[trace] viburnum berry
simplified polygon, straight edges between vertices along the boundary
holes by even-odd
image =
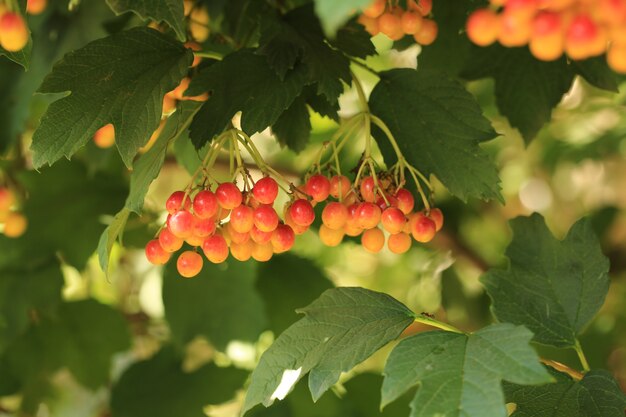
[[[328,178],[320,174],[316,174],[311,176],[308,180],[305,185],[305,190],[306,194],[310,196],[314,201],[319,202],[325,201],[328,197],[330,193],[330,182]]]
[[[228,182],[226,183],[221,183],[217,188],[215,193],[217,197],[220,206],[226,210],[230,210],[242,204],[242,194],[235,184]]]
[[[232,243],[230,246],[230,253],[235,259],[239,261],[244,262],[250,259],[252,255],[252,251],[255,243],[250,240],[242,243]]]
[[[283,224],[279,224],[274,231],[271,238],[271,242],[273,249],[275,253],[282,253],[287,251],[291,249],[295,242],[295,234],[293,230],[289,225]]]
[[[270,242],[271,239],[273,234],[273,231],[268,232],[264,232],[260,230],[255,226],[253,226],[249,233],[252,241],[262,244]]]
[[[4,187],[0,187],[0,211],[7,212],[15,203],[15,197],[12,191],[8,188]]]
[[[413,211],[415,202],[414,203],[414,198],[411,192],[403,188],[401,188],[396,191],[395,197],[397,201],[397,207],[406,215],[410,214]]]
[[[380,223],[381,217],[381,210],[376,204],[368,202],[362,202],[357,208],[356,216],[357,220],[357,225],[363,229],[371,229],[376,227]]]
[[[376,253],[380,251],[384,247],[385,239],[383,231],[378,228],[373,228],[363,232],[361,239],[362,246],[368,251],[372,253]]]
[[[23,214],[16,212],[9,212],[6,216],[4,223],[4,230],[3,232],[6,237],[13,238],[17,238],[23,235],[27,228],[28,223],[27,219]]]
[[[370,176],[364,178],[361,182],[359,187],[362,199],[366,202],[375,202],[376,200],[375,185],[374,178]]]
[[[158,237],[158,241],[161,247],[167,252],[175,252],[182,248],[184,240],[180,237],[176,236],[166,227],[161,230]]]
[[[313,208],[311,204],[308,200],[304,199],[297,199],[292,203],[288,209],[289,215],[293,222],[297,225],[307,227],[311,225],[315,219],[315,213]]]
[[[189,211],[185,210],[180,210],[170,215],[167,225],[170,231],[176,236],[184,239],[192,235],[193,231],[194,221],[194,216]]]
[[[45,9],[47,4],[47,0],[27,0],[27,6],[26,10],[28,14],[33,15],[37,15],[42,13]]]
[[[370,4],[367,8],[363,9],[363,15],[367,16],[371,18],[376,18],[380,16],[384,11],[386,6],[386,0],[376,0]]]
[[[248,206],[243,204],[234,208],[233,208],[230,214],[230,220],[229,224],[236,232],[241,233],[248,233],[253,227],[255,223],[254,216],[255,210]]]
[[[306,232],[309,228],[309,226],[304,226],[296,224],[294,220],[292,218],[290,213],[289,206],[285,211],[284,218],[284,222],[291,227],[296,235],[301,235]]]
[[[332,229],[323,224],[320,227],[319,232],[319,236],[322,243],[327,246],[332,247],[338,246],[342,241],[345,234],[344,230],[340,229]]]
[[[430,14],[432,10],[432,0],[419,0],[415,1],[413,0],[409,0],[408,3],[408,7],[411,9],[417,10],[422,16],[426,16]]]
[[[410,34],[412,35],[418,32],[422,26],[423,20],[422,16],[419,13],[411,11],[405,11],[402,15],[401,19],[401,23],[402,29],[405,34]]]
[[[216,234],[212,236],[205,239],[202,245],[202,249],[205,255],[210,262],[217,264],[224,262],[228,258],[229,250],[228,245],[224,237],[220,234]]]
[[[402,254],[407,252],[411,247],[412,243],[412,239],[410,235],[405,233],[397,233],[399,234],[390,235],[387,242],[387,245],[390,251],[396,254]]]
[[[438,208],[432,208],[429,213],[429,218],[435,223],[437,232],[442,228],[444,221],[444,219],[442,211]]]
[[[330,178],[330,185],[329,192],[331,196],[337,199],[341,200],[347,196],[351,188],[351,183],[349,179],[345,176],[341,175],[336,175]]]
[[[178,256],[177,263],[177,269],[180,275],[186,278],[190,278],[195,276],[199,274],[202,269],[203,265],[203,260],[201,256],[197,253],[193,251],[185,251]]]
[[[114,145],[115,141],[115,130],[113,124],[107,124],[102,127],[96,131],[93,137],[93,140],[97,147],[104,149],[108,148]]]
[[[171,253],[165,251],[161,246],[158,239],[153,239],[146,244],[145,251],[146,257],[149,262],[155,265],[163,265],[168,262],[171,256]]]
[[[499,31],[499,18],[498,14],[490,9],[485,8],[474,11],[468,18],[466,26],[467,37],[474,43],[480,46],[487,46],[495,42],[497,39]]]
[[[414,34],[414,38],[417,43],[424,46],[427,46],[433,43],[437,37],[438,33],[438,26],[436,22],[430,19],[424,19],[424,20],[419,31]]]
[[[324,208],[322,212],[322,221],[325,226],[331,229],[338,230],[344,227],[348,218],[348,208],[344,204],[337,202],[329,202]]]
[[[216,228],[216,224],[214,218],[202,219],[196,218],[194,222],[193,230],[192,234],[199,237],[207,237],[211,235],[215,232]]]
[[[253,196],[259,203],[264,204],[273,204],[277,197],[278,193],[278,185],[274,179],[270,177],[264,177],[256,182],[253,187],[252,192]]]
[[[193,200],[193,207],[194,213],[198,218],[202,219],[206,219],[211,218],[217,215],[219,208],[218,200],[215,194],[209,190],[200,190],[196,195]]]
[[[275,230],[278,225],[279,221],[278,215],[272,206],[263,204],[254,210],[254,224],[260,231],[267,232],[271,232]]]
[[[434,221],[428,218],[424,213],[420,212],[414,214],[410,220],[411,228],[411,232],[414,239],[419,242],[424,243],[428,242],[432,240],[436,233],[436,225]]]
[[[192,204],[189,196],[186,196],[186,193],[182,191],[176,191],[170,195],[166,202],[165,207],[169,214],[173,214],[180,210],[189,210]],[[184,206],[182,205],[184,200]]]
[[[272,245],[268,243],[262,244],[255,243],[252,248],[252,258],[259,262],[266,262],[270,260],[273,256],[274,251]]]
[[[394,234],[400,233],[403,229],[406,222],[406,218],[404,214],[400,209],[393,207],[389,207],[383,211],[381,215],[381,223],[384,229],[393,235]]]
[[[234,229],[232,225],[233,224],[228,223],[226,226],[225,231],[228,235],[231,241],[235,243],[243,243],[249,240],[250,236],[248,232],[244,233],[240,233],[235,230]]]
[[[381,196],[377,198],[376,203],[382,211],[389,207],[398,207],[398,200],[394,196],[387,194],[383,197]]]
[[[0,46],[10,52],[17,52],[24,48],[28,42],[29,37],[28,28],[23,18],[20,14],[12,12],[6,12],[0,16]]]
[[[185,242],[191,246],[196,247],[197,247],[201,246],[205,238],[194,234],[191,235],[185,239]]]

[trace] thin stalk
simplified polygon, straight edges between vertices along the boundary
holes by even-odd
[[[457,328],[453,326],[435,319],[428,317],[424,315],[419,316],[415,317],[414,322],[419,323],[438,328],[442,330],[447,331],[464,334],[464,332]]]
[[[577,339],[576,339],[574,347],[573,347],[577,354],[583,368],[583,372],[586,372],[590,371],[590,367],[579,340]]]

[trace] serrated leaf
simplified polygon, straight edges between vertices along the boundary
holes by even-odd
[[[72,93],[50,105],[33,137],[33,163],[37,167],[53,163],[63,156],[69,157],[90,140],[97,129],[108,123],[115,125],[116,145],[125,164],[130,167],[138,149],[157,127],[161,118],[163,96],[175,87],[184,76],[192,59],[192,53],[181,44],[155,30],[147,28],[134,28],[93,42],[78,50],[68,54],[56,64],[39,89],[39,93]]]
[[[417,392],[411,404],[411,417],[449,416],[454,417],[507,417],[501,381],[505,380],[525,385],[551,382],[551,377],[541,365],[538,356],[529,344],[533,334],[524,327],[507,324],[494,324],[469,335],[449,332],[435,331],[421,333],[402,340],[391,353],[387,361],[384,372],[385,378],[382,389],[382,407],[393,401],[414,386],[419,385]]]
[[[229,342],[235,340],[254,342],[266,327],[266,321],[262,301],[255,289],[256,270],[255,264],[250,262],[244,263],[233,261],[220,265],[215,265],[205,261],[202,272],[192,280],[183,280],[176,270],[174,259],[165,268],[163,278],[163,299],[166,317],[171,329],[173,342],[182,346],[197,336],[204,336],[219,350],[224,351]]]
[[[191,372],[185,372],[182,368],[182,360],[171,346],[165,346],[152,358],[132,364],[122,375],[112,389],[111,398],[112,417],[204,417],[203,407],[209,404],[220,404],[233,398],[235,393],[244,383],[247,372],[233,368],[220,368],[213,364],[205,365]]]
[[[263,130],[274,123],[300,93],[305,83],[305,73],[301,67],[290,71],[282,81],[269,66],[265,57],[254,54],[252,50],[246,49],[227,55],[224,59],[195,76],[187,92],[188,96],[210,91],[211,97],[200,109],[190,126],[190,136],[196,147],[200,148],[214,137],[226,129],[236,112],[242,111],[241,126],[245,132],[251,134]]]
[[[599,56],[590,58],[583,61],[571,61],[571,65],[573,70],[590,84],[598,88],[615,93],[619,92],[617,81],[615,75],[608,66],[605,56]]]
[[[259,264],[256,287],[263,298],[270,324],[270,328],[275,334],[279,334],[297,320],[296,309],[304,305],[308,305],[327,289],[333,288],[333,284],[319,267],[310,260],[286,253],[280,256],[275,256],[268,262]],[[298,271],[298,278],[294,280],[293,271]]]
[[[552,109],[560,102],[563,96],[571,87],[574,76],[564,57],[554,61],[548,62],[540,61],[534,58],[526,47],[520,48],[506,48],[496,44],[486,48],[473,47],[470,53],[470,57],[461,73],[462,78],[473,80],[488,77],[494,78],[495,84],[496,103],[501,114],[507,117],[511,126],[518,129],[526,142],[532,140],[546,123],[550,121]]]
[[[305,316],[282,333],[262,356],[257,367],[253,372],[243,408],[244,413],[257,404],[271,405],[276,398],[282,399],[302,376],[309,372],[309,388],[315,401],[338,380],[341,373],[350,370],[400,334],[414,319],[414,314],[402,304],[388,295],[361,288],[338,288],[325,291],[320,297],[308,306],[299,310]]]
[[[299,95],[272,126],[272,131],[281,145],[286,146],[295,152],[300,152],[305,148],[310,136],[311,129],[311,125],[309,112],[303,97]]]
[[[480,148],[479,143],[494,138],[496,134],[488,120],[482,115],[480,107],[473,96],[465,90],[461,84],[440,72],[398,69],[381,73],[381,79],[372,92],[369,101],[371,112],[384,121],[391,131],[407,161],[427,176],[434,174],[452,194],[466,201],[470,196],[486,200],[501,199],[497,169],[485,151]],[[374,129],[375,136],[388,166],[396,162],[396,157],[388,140],[379,129]]]
[[[97,250],[99,263],[106,276],[108,276],[110,259],[112,249],[119,236],[122,235],[131,212],[128,208],[125,207],[114,216],[113,220],[102,233],[99,240]]]
[[[259,46],[255,53],[266,56],[269,66],[276,72],[280,79],[284,79],[288,71],[294,68],[298,59],[303,52],[303,46],[293,42],[291,33],[288,26],[282,24],[278,16],[270,15],[261,20],[260,25],[261,36],[259,40]]]
[[[331,42],[332,45],[349,55],[363,59],[368,56],[376,54],[376,50],[374,45],[371,40],[371,35],[367,32],[363,26],[355,21],[351,21],[337,32],[336,37]]]
[[[328,36],[333,37],[338,29],[353,15],[356,10],[364,8],[372,3],[371,0],[343,0],[339,2],[332,0],[315,0],[315,11],[320,20],[325,32]]]
[[[516,410],[510,417],[623,417],[626,409],[626,396],[610,373],[603,370],[592,370],[583,376],[582,380],[576,381],[567,375],[548,368],[551,375],[556,379],[556,383],[534,387],[520,386],[508,383],[503,384],[508,402],[516,403]]]
[[[493,312],[500,321],[526,325],[535,335],[534,340],[540,343],[560,347],[574,346],[578,335],[597,312],[604,302],[609,286],[609,261],[602,253],[600,245],[589,221],[583,219],[574,224],[563,241],[556,239],[550,232],[540,214],[534,214],[530,217],[518,217],[510,222],[514,237],[506,252],[511,264],[507,269],[492,269],[480,278],[493,302]]]
[[[184,26],[183,3],[179,0],[107,0],[107,3],[116,14],[119,15],[129,11],[133,12],[138,15],[141,19],[151,19],[157,22],[166,22],[175,32],[179,40],[183,43],[186,39],[186,34]]]

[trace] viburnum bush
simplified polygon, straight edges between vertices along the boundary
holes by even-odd
[[[136,0],[0,0],[0,415],[30,416],[165,417],[227,416],[422,417],[623,417],[626,410],[626,269],[624,259],[626,188],[624,85],[626,0],[385,0]]]

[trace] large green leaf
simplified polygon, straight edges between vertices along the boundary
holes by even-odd
[[[626,396],[609,372],[602,370],[593,370],[584,375],[582,380],[576,381],[567,375],[548,368],[552,376],[556,379],[556,383],[539,386],[521,386],[509,383],[504,383],[504,389],[507,401],[516,404],[516,410],[510,417],[623,417],[626,409]]]
[[[281,145],[286,146],[295,152],[300,152],[305,148],[310,136],[311,124],[309,112],[303,97],[299,95],[272,126],[272,131]]]
[[[263,354],[257,367],[253,372],[243,408],[244,412],[261,403],[268,407],[277,398],[282,399],[293,387],[296,382],[309,371],[309,387],[314,401],[320,398],[323,393],[336,383],[341,373],[349,370],[366,359],[383,346],[400,335],[403,330],[414,321],[414,314],[402,304],[388,295],[361,288],[338,288],[325,291],[321,296],[307,307],[297,310],[306,315],[282,333],[270,348]]]
[[[126,165],[130,168],[134,156],[160,122],[163,96],[175,87],[186,73],[192,59],[192,52],[169,37],[149,28],[134,28],[93,42],[78,50],[68,54],[56,64],[39,89],[39,93],[72,93],[50,105],[33,137],[33,162],[36,167],[51,164],[63,156],[69,157],[88,141],[97,129],[108,123],[115,125],[117,147]]]
[[[344,0],[340,1],[330,0],[315,0],[315,11],[318,16],[325,31],[329,36],[333,37],[338,29],[354,14],[356,10],[364,8],[373,2],[370,0]]]
[[[449,416],[454,417],[506,417],[507,413],[501,385],[502,380],[528,385],[551,382],[551,377],[539,362],[539,358],[529,344],[533,334],[524,327],[508,324],[495,324],[469,335],[449,332],[434,331],[417,334],[401,341],[390,354],[384,370],[385,378],[382,389],[382,406],[393,401],[415,385],[419,387],[411,405],[411,417]]]
[[[179,0],[107,0],[107,3],[117,15],[130,11],[135,13],[143,19],[151,19],[157,22],[166,22],[175,32],[179,40],[183,43],[186,39],[184,23],[183,6],[183,2]]]
[[[111,395],[111,412],[113,417],[204,417],[203,407],[209,404],[220,404],[233,398],[235,393],[244,383],[247,372],[233,368],[219,368],[213,364],[205,365],[192,372],[185,372],[182,368],[182,360],[171,346],[166,346],[150,359],[135,363],[128,368],[113,387]]]
[[[320,268],[310,260],[287,253],[280,256],[275,256],[268,262],[259,264],[256,288],[264,299],[268,317],[271,325],[270,329],[276,334],[281,333],[297,320],[296,308],[307,305],[320,296],[322,292],[333,287],[332,283]]]
[[[301,92],[306,80],[306,74],[301,66],[289,72],[282,81],[269,66],[265,57],[254,54],[252,50],[246,49],[227,55],[224,60],[214,64],[194,78],[187,93],[192,96],[209,90],[212,96],[200,109],[190,126],[190,135],[196,147],[200,148],[227,128],[236,112],[242,111],[241,126],[244,131],[250,134],[260,131],[273,124]]]
[[[197,336],[205,336],[214,346],[223,351],[231,340],[256,341],[261,332],[267,327],[262,301],[255,289],[256,265],[252,262],[241,263],[234,260],[218,266],[206,261],[201,273],[192,280],[182,279],[177,271],[174,259],[166,266],[164,273],[163,296],[166,317],[170,327],[174,342],[180,345],[187,343]]]
[[[582,219],[572,227],[564,240],[560,241],[551,234],[540,215],[534,214],[530,217],[518,217],[510,222],[514,237],[506,252],[511,264],[507,269],[492,269],[481,278],[493,302],[493,312],[500,321],[526,325],[535,335],[534,340],[540,343],[561,347],[574,346],[577,335],[593,317],[602,305],[609,288],[608,261],[601,251],[599,242],[592,229],[590,222]]]
[[[381,118],[391,130],[405,158],[425,175],[434,174],[452,194],[464,200],[470,197],[488,199],[501,199],[498,174],[495,166],[485,151],[480,148],[479,143],[493,138],[497,135],[487,119],[481,114],[481,110],[473,96],[466,91],[460,83],[439,72],[408,69],[397,69],[382,73],[380,82],[376,85],[369,99],[372,113]],[[396,157],[387,139],[380,130],[375,129],[374,133],[388,165],[396,162]]]

